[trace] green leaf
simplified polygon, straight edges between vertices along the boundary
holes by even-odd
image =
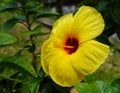
[[[40,79],[44,78],[46,74],[43,70],[41,66],[41,70],[40,68],[39,73],[38,75]]]
[[[27,84],[22,83],[18,83],[17,85],[16,83],[15,90],[16,90],[15,93],[31,93],[31,92],[28,86],[25,85]]]
[[[112,11],[112,15],[113,19],[116,23],[120,24],[120,7],[114,7]]]
[[[26,87],[27,85],[29,89],[30,89],[31,93],[37,93],[38,89],[38,86],[40,81],[34,78],[33,80],[32,78],[32,80],[25,83]]]
[[[92,82],[93,83],[87,84],[87,83],[80,83],[80,84],[76,84],[75,87],[79,93],[105,93],[105,92],[101,92],[104,91],[104,82],[101,81]],[[102,91],[101,90],[102,90]]]
[[[29,1],[31,2],[27,2],[26,5],[23,6],[28,9],[27,14],[31,15],[35,15],[41,11],[39,10],[43,7],[43,3],[39,2]]]
[[[16,42],[18,40],[16,38],[9,34],[4,33],[0,32],[0,46],[5,46]]]
[[[32,93],[29,88],[29,87],[24,84],[22,84],[22,88],[20,89],[20,93]]]
[[[40,33],[42,29],[42,26],[38,26],[31,31],[20,32],[22,33],[18,34],[22,36],[29,35],[34,35]]]
[[[53,82],[51,82],[51,79],[47,77],[43,79],[40,84],[41,85],[39,89],[40,91],[38,92],[43,93],[63,93],[61,92],[65,93],[69,93],[68,92],[62,91],[63,92],[58,91],[54,85],[53,86]]]
[[[103,81],[95,81],[90,84],[90,87],[91,85],[96,86],[96,88],[98,88],[99,89],[99,93],[111,93],[106,91],[110,91],[108,89],[109,88],[109,83],[103,82]],[[98,92],[95,92],[95,93],[98,93]],[[91,91],[92,91],[92,90]],[[92,92],[91,92],[92,93]]]
[[[99,11],[103,11],[106,7],[108,4],[108,2],[104,1],[99,2],[96,6],[95,4],[95,8]]]
[[[15,26],[17,22],[23,23],[22,22],[26,21],[26,20],[25,16],[21,15],[17,16],[16,16],[7,20],[3,25],[1,29],[2,32],[7,32]]]
[[[83,0],[76,6],[81,7],[83,5],[92,5],[90,4],[95,3],[95,0]]]
[[[107,45],[111,45],[111,44],[108,39],[108,37],[102,34],[102,35],[99,36],[95,39],[98,41],[102,43]]]
[[[17,21],[21,23],[26,21],[26,17],[22,15],[21,15],[14,17],[15,20],[19,20]]]
[[[27,2],[24,6],[25,8],[30,9],[37,9],[35,10],[42,8],[43,7],[43,3],[40,2],[31,1]]]
[[[32,53],[35,51],[36,45],[34,44],[28,48],[28,50],[31,54]]]
[[[18,8],[18,7],[17,3],[11,2],[13,3],[7,3],[4,5],[0,7],[0,12],[8,11],[14,9]]]
[[[117,79],[115,80],[110,83],[109,83],[102,81],[94,81],[89,84],[85,83],[76,84],[75,87],[79,93],[120,93],[120,79]]]
[[[10,57],[3,59],[0,63],[0,65],[6,66],[12,68],[12,69],[16,69],[22,73],[26,74],[33,77],[37,77],[36,73],[32,65],[29,61],[22,58],[13,56],[14,57]]]
[[[79,93],[86,93],[90,91],[89,87],[87,83],[79,83],[81,84],[76,84],[75,87]],[[86,90],[86,88],[87,88],[87,89]]]
[[[12,81],[19,82],[23,82],[17,79],[12,78],[5,76],[0,75],[0,78]]]
[[[0,56],[0,61],[2,61],[5,57],[5,55],[4,57],[1,53]]]
[[[112,80],[111,87],[112,87],[114,92],[112,93],[120,93],[120,78],[117,79],[116,78],[113,82]]]
[[[10,2],[15,1],[13,0],[2,0],[7,3]]]
[[[2,32],[7,32],[15,26],[15,25],[18,21],[18,19],[14,18],[10,18],[12,19],[8,19],[3,25],[1,29]]]
[[[105,30],[110,30],[113,26],[115,23],[112,18],[111,12],[110,14],[109,12],[104,15],[105,26],[104,30],[107,31]]]
[[[8,77],[8,78],[12,76],[18,72],[17,70],[11,69],[7,67],[3,68],[5,67],[2,67],[3,70],[0,74],[0,76],[7,77]]]
[[[45,33],[41,32],[42,28],[42,26],[37,26],[37,27],[30,31],[28,31],[28,30],[20,33],[19,36],[23,36],[30,35],[37,36],[49,34],[50,33]]]
[[[120,25],[116,25],[115,30],[119,39],[120,39]]]
[[[36,15],[36,19],[37,18],[49,17],[58,16],[59,14],[59,13],[47,12],[42,12],[44,13],[40,13]]]

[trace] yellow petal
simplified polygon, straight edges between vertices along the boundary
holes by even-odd
[[[50,42],[49,38],[48,40],[44,41],[43,45],[42,43],[41,54],[41,64],[43,68],[44,71],[48,74],[49,73],[48,69],[49,63],[43,60],[45,60],[45,55],[47,55],[47,48]]]
[[[57,41],[53,39],[50,38],[49,40],[45,41],[44,45],[43,43],[42,52],[42,66],[45,71],[45,73],[46,71],[48,75],[49,74],[54,81],[55,82],[60,85],[63,86],[71,86],[77,83],[78,83],[83,80],[84,76],[83,74],[78,74],[73,68],[70,62],[69,61],[70,55],[67,54],[63,49],[58,46],[58,44],[56,44]]]
[[[63,47],[60,40],[59,39],[51,38],[47,39],[49,40],[44,41],[43,45],[42,43],[41,54],[41,64],[43,68],[44,71],[48,74],[49,74],[49,65],[50,61],[45,61],[48,60],[50,59],[49,54],[51,57],[51,53],[52,53],[58,50],[62,50],[63,52]]]
[[[72,66],[69,61],[69,57],[68,57],[65,55],[60,55],[58,52],[59,56],[58,55],[54,56],[54,61],[51,62],[49,66],[49,72],[51,73],[49,73],[52,79],[58,84],[62,86],[72,86],[77,83],[81,82],[83,80],[84,76],[85,75],[81,74],[76,73],[76,72],[72,67]],[[51,57],[52,59],[52,56]]]
[[[60,18],[54,23],[51,35],[51,37],[57,38],[63,41],[65,40],[67,36],[69,36],[71,31],[73,20],[73,15],[71,14],[67,14],[65,15]]]
[[[74,35],[78,37],[79,37],[80,41],[82,42],[92,39],[96,37],[102,33],[104,28],[104,21],[100,13],[96,11],[96,9],[92,7],[86,6],[82,6],[77,12],[74,17],[74,21],[72,29],[72,35]]]
[[[75,53],[71,55],[70,61],[74,69],[79,73],[79,72],[85,75],[91,74],[91,73],[95,72],[98,67],[104,62],[109,53],[109,47],[103,44],[93,40],[89,40],[91,41],[87,41],[80,45],[78,49]]]

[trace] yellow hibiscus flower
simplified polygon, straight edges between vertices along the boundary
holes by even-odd
[[[91,74],[96,71],[96,70],[105,60],[109,52],[109,48],[108,46],[98,42],[94,40],[93,39],[102,33],[105,25],[104,26],[104,21],[100,13],[97,12],[95,8],[88,6],[82,6],[76,13],[74,16],[71,14],[67,14],[58,19],[54,24],[53,27],[51,34],[48,40],[45,41],[42,46],[41,59],[41,63],[44,70],[56,83],[62,86],[71,86],[83,80],[85,76]]]

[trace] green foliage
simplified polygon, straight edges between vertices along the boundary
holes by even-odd
[[[111,44],[108,39],[108,37],[103,34],[99,36],[95,39],[98,41],[105,44],[110,46]]]
[[[33,29],[34,30],[29,31],[25,31],[20,33],[19,35],[23,36],[28,35],[35,35],[41,33],[42,27],[43,26],[38,26]]]
[[[120,24],[120,19],[119,14],[120,16],[120,12],[119,9],[120,11],[120,6],[116,4],[117,5],[113,7],[112,12],[112,17],[115,22],[119,24]],[[117,3],[117,2],[116,1],[116,3]],[[119,2],[118,1],[118,3],[119,3]]]
[[[17,40],[15,37],[9,34],[8,34],[1,32],[0,33],[0,47],[3,46],[5,46],[16,42]]]
[[[36,78],[32,79],[32,80],[25,83],[25,86],[29,86],[27,87],[31,90],[30,91],[29,93],[37,93],[39,86],[39,82],[41,82],[37,79]],[[23,91],[23,93],[24,93],[24,92]],[[25,93],[26,93],[26,92],[25,91]]]
[[[60,14],[58,13],[46,12],[41,12],[43,13],[38,13],[38,15],[36,15],[36,18],[49,17],[54,16],[58,16]]]
[[[14,26],[18,21],[18,19],[14,18],[10,18],[12,19],[8,19],[4,24],[1,29],[2,32],[8,32],[11,28],[15,27]]]
[[[19,42],[18,39],[15,38],[14,34],[12,35],[10,34],[12,29],[14,29],[15,25],[17,28],[20,23],[26,30],[22,31],[23,30],[22,28],[19,34],[16,30],[12,33],[17,33],[16,38],[28,37],[21,43],[24,43],[14,54],[10,56],[0,53],[0,93],[37,93],[40,91],[39,87],[41,86],[40,83],[46,76],[45,72],[42,69],[40,64],[40,60],[39,56],[40,52],[38,51],[37,50],[36,38],[40,37],[42,35],[50,34],[47,32],[42,32],[43,27],[43,23],[39,24],[36,22],[40,19],[39,18],[49,17],[50,18],[54,16],[54,18],[59,15],[58,13],[54,13],[49,11],[44,11],[43,5],[41,2],[33,0],[4,0],[0,1],[0,13],[4,13],[7,12],[7,14],[11,15],[10,17],[6,18],[4,23],[2,23],[0,34],[0,47],[3,48],[6,46],[9,47],[14,43],[14,44]],[[23,52],[27,52],[32,55],[30,57],[27,55],[21,56],[25,53]]]
[[[100,1],[102,2],[97,2],[99,3],[95,5],[95,8],[99,11],[105,11],[105,7],[109,4],[108,3],[107,1]]]
[[[3,58],[5,59],[1,60],[0,65],[3,66],[1,65],[8,67],[16,69],[23,73],[28,74],[32,76],[37,77],[36,73],[33,68],[29,61],[26,60],[18,57],[13,56],[15,57],[11,57]]]
[[[3,4],[0,8],[0,12],[10,11],[11,10],[19,8],[18,7],[17,3],[11,2],[13,3],[7,3]]]
[[[115,80],[110,83],[105,82],[101,81],[94,81],[89,84],[87,83],[82,83],[75,85],[75,87],[78,91],[80,93],[119,93],[120,91],[120,79],[117,79]]]

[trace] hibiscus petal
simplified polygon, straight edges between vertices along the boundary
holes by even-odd
[[[96,9],[92,7],[88,6],[82,6],[77,12],[74,17],[74,21],[71,34],[74,35],[78,37],[79,37],[80,41],[83,42],[94,38],[101,34],[104,28],[104,21],[100,13],[96,11]]]
[[[71,56],[70,61],[74,69],[79,73],[79,72],[85,75],[91,74],[91,73],[95,72],[98,67],[104,62],[109,53],[109,47],[105,45],[94,40],[89,40],[91,41],[87,41],[79,46],[78,50],[73,54]]]
[[[69,62],[69,58],[66,57],[68,56],[62,55],[60,56],[53,56],[55,57],[53,62],[51,62],[51,64],[49,66],[50,75],[53,80],[58,84],[62,86],[71,86],[82,81],[84,77],[84,75],[83,74],[79,74],[75,72],[75,71],[72,67],[72,66]]]
[[[42,44],[41,53],[41,64],[43,68],[44,71],[48,74],[49,73],[48,69],[49,63],[45,61],[45,55],[47,55],[47,48],[49,44],[51,41],[49,39],[43,42],[45,43]]]
[[[71,14],[67,14],[65,15],[60,18],[54,23],[51,35],[51,37],[54,37],[59,39],[63,41],[67,38],[66,37],[70,35],[71,30],[73,22],[73,15]]]
[[[57,41],[52,40],[54,39],[50,39],[47,41],[45,41],[44,45],[43,43],[42,59],[42,66],[45,71],[46,72],[50,75],[53,80],[54,81],[58,84],[62,86],[71,86],[82,81],[84,77],[84,75],[82,74],[78,74],[73,68],[70,62],[69,61],[70,55],[69,55],[61,48],[56,44]]]

